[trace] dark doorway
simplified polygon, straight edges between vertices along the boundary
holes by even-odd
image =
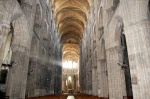
[[[127,96],[133,96],[132,90],[131,77],[130,73],[130,69],[124,69],[125,76],[126,88]],[[121,45],[123,48],[123,64],[125,64],[129,66],[128,52],[127,50],[126,39],[124,34],[121,34]]]
[[[0,75],[0,84],[5,84],[6,83],[7,73],[8,75],[8,70],[1,70]]]
[[[113,6],[115,10],[120,2],[120,0],[113,0]]]
[[[21,5],[21,0],[17,0],[20,5]]]
[[[148,7],[147,14],[149,19],[150,17],[150,0],[149,0],[148,5],[148,6],[147,9]]]

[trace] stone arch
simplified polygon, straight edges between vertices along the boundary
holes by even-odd
[[[129,66],[130,67],[129,63],[128,52],[127,47],[126,38],[125,34],[121,34],[121,39],[120,37],[121,41],[120,39],[122,50],[122,59],[123,57],[122,61],[123,59],[123,64],[125,64]],[[126,70],[125,70],[124,74],[125,72],[125,76],[126,90],[127,96],[133,96],[132,89],[131,78],[130,69]]]
[[[12,54],[11,48],[13,37],[13,33],[14,35],[13,31],[13,27],[11,27],[10,31],[7,36],[5,49],[3,61],[3,63],[8,64],[11,62],[11,52]]]
[[[105,45],[105,41],[106,40],[102,39],[101,44],[101,59],[106,59],[106,54]]]
[[[91,0],[87,0],[90,6],[92,5],[93,1]],[[56,0],[52,0],[52,5],[55,1]]]
[[[115,29],[115,33],[114,40],[118,46],[121,46],[121,38],[120,40],[121,36],[121,33],[122,35],[124,30],[123,29],[124,26],[122,18],[119,16],[117,16],[116,19],[115,25],[116,23]]]
[[[64,37],[61,37],[60,41],[62,46],[68,39],[72,39],[76,40],[76,42],[80,44],[81,43],[81,39],[77,37],[77,36],[73,34],[69,35],[69,32],[67,35],[62,36]]]
[[[113,0],[113,6],[115,10],[120,2],[120,0]]]
[[[14,31],[14,35],[13,44],[16,44],[14,45],[18,44],[23,45],[28,48],[30,48],[30,42],[29,42],[31,39],[30,35],[28,30],[25,29],[29,29],[27,25],[26,27],[24,26],[28,24],[26,18],[24,17],[22,17],[18,19],[15,21],[11,23],[13,23]],[[22,40],[25,39],[27,40]],[[25,28],[22,28],[23,27]]]
[[[38,3],[36,6],[35,19],[35,23],[40,23],[41,19],[41,12],[40,5]]]
[[[101,28],[103,25],[103,9],[104,8],[100,7],[99,18],[99,22]]]
[[[47,5],[49,5],[50,4],[50,0],[46,0]]]
[[[106,40],[102,39],[101,44],[101,68],[103,73],[102,74],[103,81],[102,82],[103,86],[102,90],[103,88],[103,97],[108,98],[109,96],[109,91],[108,78],[108,72],[107,63],[106,54],[105,41]]]
[[[77,82],[77,78],[75,74],[73,75],[74,83],[74,91],[76,91]]]
[[[107,0],[108,4],[108,6],[110,9],[111,7],[113,11],[114,9],[114,12],[120,2],[120,0]]]
[[[43,40],[47,41],[48,37],[47,39],[48,35],[48,26],[46,20],[44,24],[44,28],[43,31],[45,32],[42,32],[43,36]]]
[[[37,50],[39,46],[39,39],[38,41],[37,36],[41,36],[39,34],[41,33],[39,33],[41,29],[41,11],[40,6],[38,3],[36,6],[35,18],[34,21],[34,25],[33,29],[34,33],[32,37],[31,46],[31,50],[30,51],[31,55],[36,56],[38,52]],[[36,34],[37,34],[37,35],[36,36]]]
[[[42,33],[43,35],[43,42],[45,46],[50,46],[48,42],[50,42],[51,38],[50,34],[51,35],[49,32],[50,31],[49,26],[46,20],[45,19],[44,28],[44,29]]]
[[[39,37],[40,35],[40,33],[39,33],[41,29],[41,21],[42,19],[41,14],[40,5],[38,3],[36,6],[35,18],[34,22],[34,26],[33,30]]]
[[[31,42],[31,47],[30,52],[31,58],[33,55],[35,58],[38,53],[38,50],[37,50],[39,47],[39,41],[35,34],[33,34]]]
[[[20,5],[21,5],[21,0],[17,0]]]
[[[11,30],[8,34],[6,38],[6,44],[4,50],[4,54],[2,62],[2,64],[10,64],[11,62],[12,51],[11,48],[13,36],[13,29],[11,29]],[[1,78],[0,81],[1,84],[6,84],[6,80],[9,68],[3,67],[2,68],[0,64],[0,66],[1,70],[0,71],[1,72],[0,75]]]
[[[75,39],[79,44],[80,42],[82,40],[75,35],[73,33],[72,35],[64,36],[62,36],[60,40],[61,44],[63,44],[66,40],[71,38]]]
[[[120,56],[120,62],[123,64],[125,64],[129,66],[130,68],[129,64],[128,53],[127,47],[126,38],[124,31],[124,25],[122,17],[118,16],[117,15],[116,20],[115,24],[116,24],[115,30],[115,34],[114,41],[116,42],[116,46],[119,46],[120,50],[119,48],[120,54],[119,52]],[[126,90],[127,96],[131,96],[133,95],[132,93],[132,89],[131,78],[130,69],[126,70],[124,70],[125,82],[126,86]]]
[[[147,15],[148,13],[148,18],[150,18],[150,0],[148,0],[148,6],[147,9],[148,7]]]
[[[25,92],[26,88],[22,86],[23,84],[26,85],[27,79],[24,78],[27,78],[27,72],[19,72],[23,70],[26,71],[28,71],[29,55],[31,40],[30,30],[29,28],[28,21],[22,11],[18,3],[14,2],[14,4],[12,3],[9,4],[12,5],[12,10],[9,11],[11,12],[8,12],[10,16],[6,18],[11,18],[7,20],[9,26],[11,22],[12,24],[13,29],[14,27],[14,31],[12,45],[12,57],[11,61],[14,61],[17,65],[10,70],[8,74],[7,84],[6,95],[10,96],[12,98],[24,98],[25,96]],[[21,15],[18,17],[16,17],[17,12],[18,13]],[[20,89],[16,89],[16,84],[19,88],[20,86]],[[6,20],[2,20],[5,22],[6,22]],[[18,9],[19,10],[14,10],[14,9]],[[20,95],[21,93],[21,97]],[[13,19],[14,18],[16,19]]]
[[[96,35],[99,40],[100,40],[100,39],[102,36],[104,32],[103,21],[103,8],[101,6],[98,11],[98,22],[96,31]]]
[[[32,36],[30,50],[30,55],[28,69],[28,74],[30,74],[30,71],[34,71],[32,72],[35,73],[34,70],[35,72],[35,68],[36,70],[38,66],[42,64],[37,64],[36,60],[37,61],[38,60],[39,52],[40,43],[39,42],[41,41],[39,41],[41,26],[41,12],[39,4],[37,4],[36,7],[35,17],[34,21],[33,30],[34,32]],[[27,93],[29,97],[30,96],[34,95],[34,91],[37,89],[33,90],[30,89],[33,89],[35,86],[35,81],[32,80],[31,76],[28,76],[27,81],[26,95]]]

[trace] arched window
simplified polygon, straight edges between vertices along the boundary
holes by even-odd
[[[72,77],[70,75],[68,78],[68,82],[72,82]]]
[[[120,0],[113,0],[113,6],[115,10],[120,2]]]
[[[40,6],[38,4],[36,7],[35,19],[34,24],[34,29],[33,29],[35,33],[39,36],[40,31],[41,27],[41,13]]]
[[[21,5],[21,0],[17,0],[20,5]]]
[[[148,18],[150,18],[150,0],[149,0],[148,5]]]
[[[5,70],[1,70],[0,75],[0,84],[5,84],[6,83],[7,73],[8,75],[8,70],[6,69],[7,70],[3,69]]]
[[[47,5],[51,4],[50,3],[50,1],[48,0],[46,0]]]
[[[103,8],[101,6],[100,11],[100,13],[99,17],[100,27],[104,26],[103,25]]]
[[[46,41],[47,41],[48,33],[48,31],[47,26],[48,28],[46,21],[44,27],[43,40]]]
[[[150,0],[149,0],[148,7],[149,12],[150,10]]]

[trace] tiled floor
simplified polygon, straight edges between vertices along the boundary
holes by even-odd
[[[68,96],[67,99],[75,99],[74,96]]]

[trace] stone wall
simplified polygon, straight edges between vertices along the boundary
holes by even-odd
[[[82,42],[82,46],[80,47],[81,51],[80,62],[80,80],[81,92],[94,95],[101,97],[112,99],[121,99],[126,96],[130,93],[131,97],[133,91],[133,99],[148,99],[150,96],[149,92],[149,80],[148,76],[149,72],[149,68],[147,59],[150,59],[146,54],[149,49],[149,23],[148,19],[149,13],[148,0],[134,0],[130,1],[122,0],[94,0],[92,4],[91,8],[88,14],[89,14],[88,21]],[[128,77],[132,79],[126,82],[125,78],[125,70],[120,67],[117,63],[123,63],[125,58],[127,58],[123,54],[124,48],[121,44],[121,34],[124,34],[126,39],[129,64],[129,70]],[[132,92],[128,92],[127,87],[131,88]],[[132,85],[127,86],[126,87],[127,83]]]
[[[24,99],[25,95],[29,97],[46,95],[60,93],[61,91],[61,52],[60,41],[58,37],[57,29],[56,28],[54,19],[52,15],[52,1],[47,4],[46,1],[38,0],[23,0],[19,2],[16,0],[8,1],[10,0],[2,0],[0,4],[0,7],[6,11],[2,10],[0,12],[0,41],[2,41],[0,44],[0,48],[1,52],[0,57],[0,64],[2,64],[3,54],[5,46],[7,39],[7,35],[9,31],[13,29],[13,35],[11,44],[12,54],[11,60],[15,62],[17,65],[13,67],[9,68],[9,71],[7,79],[7,85],[6,92],[7,96],[10,96],[10,99]]]

